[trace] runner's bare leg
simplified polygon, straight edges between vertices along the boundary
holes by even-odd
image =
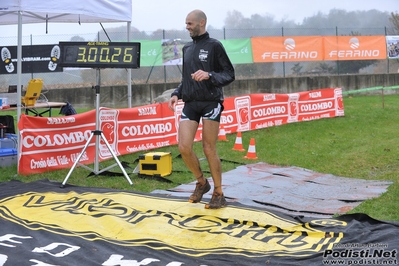
[[[203,119],[202,122],[203,123],[202,138],[203,150],[208,162],[210,170],[214,184],[214,191],[222,195],[222,175],[221,162],[217,152],[217,143],[219,131],[219,122],[211,120]]]
[[[188,120],[186,121],[180,121],[178,132],[178,147],[183,160],[186,165],[196,178],[201,185],[205,184],[205,179],[201,169],[199,160],[196,154],[194,153],[193,148],[194,139],[198,128],[198,124],[196,121]]]

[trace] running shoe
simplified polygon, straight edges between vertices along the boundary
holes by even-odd
[[[4,63],[5,63],[5,67],[8,73],[12,73],[14,70],[14,66],[11,60],[11,54],[8,48],[7,47],[3,47],[1,50],[1,58]]]
[[[60,58],[60,47],[57,45],[53,46],[53,47],[50,53],[51,57],[51,59],[54,63],[55,62]]]
[[[6,63],[7,64],[8,64],[11,58],[11,54],[8,48],[7,47],[3,47],[1,50],[1,57],[2,61]]]
[[[57,67],[57,62],[60,57],[60,47],[57,45],[55,45],[52,49],[50,54],[51,56],[51,60],[49,61],[48,68],[51,71],[55,71]]]
[[[219,209],[225,207],[226,207],[226,202],[225,198],[223,194],[220,194],[216,192],[214,192],[210,201],[208,205],[207,203],[205,206],[206,209]]]
[[[203,185],[202,185],[198,182],[196,183],[196,187],[193,194],[189,197],[189,202],[193,203],[197,203],[200,202],[204,194],[208,192],[209,191],[211,187],[207,179],[205,179],[206,181],[207,182]]]
[[[5,67],[8,73],[10,73],[14,72],[15,69],[13,63],[8,63],[10,64],[6,64]]]

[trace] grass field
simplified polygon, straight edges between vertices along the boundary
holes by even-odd
[[[376,219],[382,220],[399,221],[399,143],[398,139],[399,127],[399,95],[371,96],[344,97],[345,116],[341,117],[290,124],[246,132],[242,132],[243,147],[247,148],[251,137],[256,140],[256,148],[257,160],[250,160],[243,158],[244,153],[231,150],[235,142],[236,134],[227,134],[228,142],[218,142],[218,147],[224,173],[234,168],[239,164],[262,162],[284,166],[296,166],[312,170],[317,172],[352,178],[359,178],[367,180],[388,180],[393,182],[386,193],[377,198],[367,200],[354,209],[349,213],[364,213]],[[164,151],[171,152],[173,157],[173,172],[168,178],[174,182],[170,184],[148,179],[142,179],[127,169],[134,184],[130,186],[123,176],[114,177],[104,176],[88,176],[91,172],[81,167],[76,168],[69,179],[68,184],[83,186],[125,189],[143,192],[148,192],[158,189],[165,189],[194,181],[181,159],[177,158],[179,154],[176,146],[171,146],[153,151]],[[18,175],[16,166],[1,169],[0,183],[14,179],[26,182],[43,179],[48,179],[62,182],[70,169],[25,176]],[[121,162],[126,162],[134,168],[138,155],[148,151],[141,152],[118,157]],[[204,158],[201,149],[201,143],[195,143],[195,148],[200,158]],[[101,168],[114,164],[113,159],[100,164]],[[201,160],[205,171],[209,171],[205,160]],[[117,167],[111,171],[120,171]],[[82,109],[77,112],[87,111]]]

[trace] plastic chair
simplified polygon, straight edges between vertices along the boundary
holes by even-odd
[[[26,106],[34,106],[36,102],[36,100],[40,97],[43,85],[43,80],[41,79],[31,79],[28,84],[27,89],[25,94],[21,99],[22,104]]]

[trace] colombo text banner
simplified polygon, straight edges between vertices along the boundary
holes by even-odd
[[[159,103],[132,108],[120,109],[101,108],[80,114],[60,117],[36,117],[23,114],[18,124],[20,139],[18,155],[18,173],[25,175],[67,168],[71,168],[96,129],[101,130],[104,136],[117,156],[139,152],[177,144],[178,134],[178,123],[185,103],[179,102],[176,106],[174,113],[170,111],[166,103]],[[221,121],[226,134],[248,131],[290,123],[344,116],[344,108],[341,88],[328,88],[288,94],[251,94],[226,98],[224,104],[225,109],[222,114]],[[99,137],[99,148],[96,152],[95,145],[96,137],[93,137],[81,158],[79,163],[87,165],[94,162],[96,158],[102,161],[112,158],[112,155],[104,142]],[[199,127],[194,141],[201,141],[202,133],[202,123]],[[98,128],[96,128],[96,118],[97,114],[99,118]]]

